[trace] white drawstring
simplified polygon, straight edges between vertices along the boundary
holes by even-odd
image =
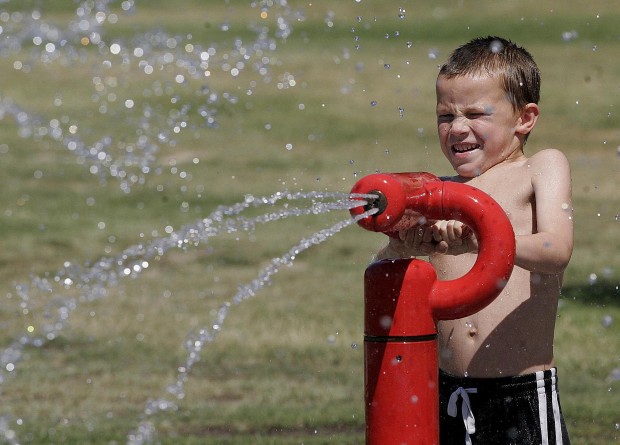
[[[461,409],[461,413],[464,423],[466,432],[465,441],[466,445],[472,445],[470,434],[475,434],[475,420],[471,408],[468,393],[477,393],[477,388],[466,388],[460,387],[451,394],[448,405],[448,415],[455,418],[457,415],[457,401],[459,396],[461,396],[463,400]]]

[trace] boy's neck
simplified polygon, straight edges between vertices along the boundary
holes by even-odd
[[[469,177],[469,176],[456,175],[449,177],[442,177],[442,180],[447,180],[455,182],[466,183],[487,173],[499,170],[503,167],[507,167],[512,164],[516,162],[522,162],[527,160],[527,158],[523,152],[522,147],[520,149],[515,151],[508,157],[502,160],[483,171],[479,174],[474,176]]]

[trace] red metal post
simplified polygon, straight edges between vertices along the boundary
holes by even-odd
[[[495,201],[483,192],[465,184],[441,181],[429,173],[372,174],[362,179],[352,188],[352,193],[376,194],[378,198],[366,207],[377,207],[379,212],[358,222],[365,229],[390,234],[413,226],[424,220],[455,219],[464,222],[475,232],[479,246],[478,258],[471,270],[464,276],[456,280],[440,281],[431,265],[424,261],[412,259],[391,259],[375,262],[368,267],[365,274],[365,371],[366,445],[438,445],[438,366],[436,321],[461,318],[479,311],[499,295],[510,275],[514,261],[515,240],[512,227],[505,213]],[[356,216],[365,211],[360,207],[350,211]]]

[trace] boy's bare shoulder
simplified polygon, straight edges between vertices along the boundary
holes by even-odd
[[[528,163],[530,167],[547,169],[548,168],[564,168],[568,166],[568,160],[564,153],[558,149],[552,148],[548,148],[537,152],[529,158]]]

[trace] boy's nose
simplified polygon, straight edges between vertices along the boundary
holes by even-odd
[[[450,133],[456,135],[461,135],[469,132],[469,126],[467,122],[467,119],[463,117],[457,117],[452,121],[450,129]]]

